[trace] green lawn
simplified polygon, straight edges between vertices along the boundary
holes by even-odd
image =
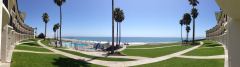
[[[132,61],[133,59],[117,58],[114,58],[102,57],[93,56],[80,53],[81,52],[71,51],[62,49],[58,49],[58,50],[68,53],[76,55],[83,57],[95,59],[99,60],[112,61]]]
[[[172,58],[164,61],[153,63],[147,64],[136,66],[133,67],[224,67],[224,59],[209,59],[211,60],[207,59],[193,59],[177,58]]]
[[[38,39],[30,39],[26,40],[20,41],[23,42],[35,41],[40,40]]]
[[[129,46],[126,48],[149,48],[158,47],[169,46],[174,45],[178,45],[180,43],[171,43],[169,44],[163,44],[153,45],[149,44],[136,46]]]
[[[206,40],[202,41],[204,42],[204,44],[203,46],[200,47],[211,47],[222,46],[222,45],[214,41]]]
[[[65,50],[61,48],[58,49],[56,48],[58,50],[72,54],[77,55],[83,57],[95,59],[109,61],[132,61],[133,59],[117,58],[113,58],[103,57],[92,56],[90,55],[82,54],[83,53],[73,51]],[[41,43],[43,43],[43,44],[48,46],[51,47],[53,46],[46,45],[51,41],[49,40],[44,40],[46,41],[42,40]]]
[[[19,45],[21,45],[34,46],[39,46],[40,47],[39,43],[38,45],[37,42],[31,42],[29,43],[24,43]]]
[[[153,57],[158,57],[174,53],[191,47],[193,46],[175,46],[171,47],[162,48],[152,49],[126,49],[121,52],[129,56],[139,56],[146,57],[150,57],[155,58]]]
[[[15,49],[22,50],[34,51],[45,52],[52,52],[50,50],[43,48],[36,47],[24,46],[16,46]]]
[[[43,43],[45,45],[50,46],[48,45],[50,42],[50,40],[48,39],[44,40],[42,40],[41,43]]]
[[[206,56],[219,55],[224,55],[224,48],[220,47],[209,48],[205,48],[199,47],[201,48],[198,48],[183,55],[194,56]]]
[[[12,60],[11,67],[104,67],[102,66],[101,66],[89,63],[84,61],[71,59],[72,58],[68,58],[64,56],[56,54],[42,54],[30,53],[18,52],[14,52],[13,55]]]
[[[217,42],[206,40],[202,41],[205,43],[200,47],[196,49],[185,54],[183,55],[194,56],[205,56],[220,55],[224,55],[224,48],[223,47],[219,47],[222,45],[217,43]]]

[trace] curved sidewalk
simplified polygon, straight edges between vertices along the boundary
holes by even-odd
[[[78,59],[85,60],[90,63],[101,65],[111,67],[123,67],[132,66],[144,64],[152,63],[161,61],[169,59],[174,57],[179,56],[183,54],[193,50],[201,46],[203,44],[196,46],[195,46],[191,48],[181,51],[171,54],[168,55],[155,58],[145,59],[138,60],[132,61],[119,62],[113,61],[106,61],[98,60],[94,60],[90,58],[81,57],[76,55],[74,55],[64,52],[54,49],[50,47],[46,46],[40,42],[42,40],[38,40],[38,42],[37,43],[45,48],[46,48],[54,52],[55,53],[69,57],[74,59]]]
[[[172,46],[167,46],[157,47],[145,48],[126,48],[129,49],[154,49],[165,48],[170,47],[179,46],[181,45],[170,45]]]
[[[188,56],[183,55],[179,56],[176,56],[180,58],[184,58],[197,59],[224,59],[225,57],[225,55],[221,55],[209,56]]]

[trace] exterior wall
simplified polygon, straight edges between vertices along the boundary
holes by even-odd
[[[229,47],[228,49],[229,37],[229,26],[230,24],[228,23],[232,21],[232,18],[231,18],[226,14],[222,11],[218,13],[220,15],[216,15],[217,21],[218,19],[217,25],[210,29],[206,31],[206,39],[211,40],[217,41],[218,42],[222,44],[223,44],[223,45],[225,49],[225,67],[229,67],[229,62],[228,51]]]
[[[3,2],[4,1],[0,0],[0,21],[2,21],[2,16],[3,6],[2,8],[3,4]],[[1,42],[2,35],[1,37],[2,33],[1,34],[2,30],[2,22],[0,22],[0,55],[1,53],[1,47],[2,43],[1,45],[2,41]],[[0,56],[0,62],[1,60],[1,54]]]
[[[231,19],[228,23],[226,28],[228,28],[226,34],[225,32],[225,36],[222,37],[218,36],[215,38],[211,37],[211,36],[207,38],[223,42],[225,43],[226,47],[228,50],[228,58],[229,64],[225,66],[230,67],[238,67],[240,66],[239,61],[240,63],[240,52],[239,54],[240,48],[239,50],[240,46],[240,40],[239,42],[240,38],[240,29],[239,31],[240,27],[240,11],[239,7],[236,6],[240,6],[240,0],[216,0],[217,3],[226,15],[227,14],[230,18],[231,16]]]
[[[1,1],[0,4],[0,32],[0,60],[1,58],[0,62],[11,62],[12,53],[14,49],[16,44],[21,41],[27,39],[33,38],[34,29],[31,27],[25,24],[24,23],[24,15],[26,14],[21,14],[21,13],[18,9],[17,0],[4,0],[8,5],[4,5],[2,0],[0,0]],[[6,2],[7,1],[9,2]]]

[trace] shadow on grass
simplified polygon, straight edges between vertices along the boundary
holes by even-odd
[[[91,64],[83,60],[77,60],[69,58],[61,58],[61,57],[57,59],[54,59],[55,62],[53,62],[54,65],[58,67],[91,67]]]
[[[222,46],[220,44],[207,44],[206,47],[213,47]]]
[[[35,42],[31,42],[33,43],[24,43],[20,45],[22,45],[35,46],[41,46],[39,45]]]

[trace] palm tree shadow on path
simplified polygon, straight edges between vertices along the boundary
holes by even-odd
[[[77,60],[69,58],[63,58],[61,57],[53,60],[55,61],[51,64],[53,64],[57,67],[91,67],[91,65],[89,64],[92,64],[82,60]]]

